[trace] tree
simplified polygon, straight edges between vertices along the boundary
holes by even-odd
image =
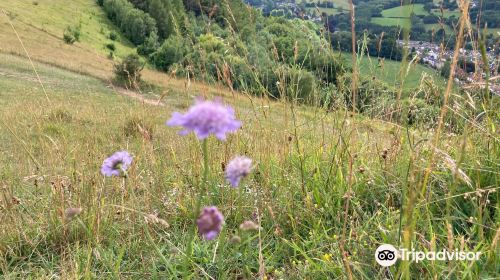
[[[149,55],[156,51],[160,46],[159,42],[159,38],[157,34],[154,32],[149,35],[149,36],[145,41],[144,43],[140,45],[137,49],[138,54],[143,55]]]
[[[166,71],[168,70],[170,66],[181,61],[187,52],[185,41],[180,37],[176,36],[172,36],[167,39],[155,53],[151,55],[151,60],[153,64],[157,68]]]
[[[157,32],[155,20],[141,10],[134,8],[134,6],[126,0],[103,0],[103,7],[110,20],[114,22],[121,30],[127,38],[135,44],[138,45],[142,44],[151,33],[155,33]]]
[[[157,25],[158,33],[159,37],[163,39],[168,38],[172,34],[173,28],[170,19],[171,18],[161,0],[149,0],[148,11],[149,15],[155,19]]]

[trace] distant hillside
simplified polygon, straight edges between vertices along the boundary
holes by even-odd
[[[109,82],[113,77],[113,67],[114,63],[129,54],[136,52],[136,48],[123,36],[116,26],[109,21],[104,13],[94,0],[73,0],[70,5],[64,0],[41,0],[37,1],[25,0],[14,1],[0,1],[0,11],[5,11],[8,16],[0,12],[0,52],[16,54],[22,56],[26,56],[21,44],[10,24],[12,23],[27,51],[33,60],[43,62],[76,72],[90,75]],[[184,80],[179,80],[165,73],[145,68],[143,72],[143,79],[150,83],[164,87],[169,91],[178,91],[183,90],[188,91],[207,92],[219,90],[197,82],[193,78],[188,85]],[[80,40],[71,45],[65,43],[63,39],[64,30],[69,26],[78,26],[81,31]],[[109,58],[110,50],[105,46],[111,43],[115,45],[114,59]],[[114,40],[109,39],[111,32],[118,37]]]
[[[76,71],[82,72],[105,78],[110,77],[112,73],[112,60],[107,58],[109,52],[105,45],[112,42],[115,46],[115,56],[119,58],[134,51],[133,46],[122,36],[118,30],[106,17],[104,13],[93,0],[73,0],[70,5],[66,0],[41,0],[37,1],[25,0],[17,1],[0,1],[0,8],[6,12],[28,51],[34,59],[51,63]],[[9,23],[7,16],[3,14],[0,17],[1,30],[0,28],[1,51],[26,55]],[[80,40],[71,45],[65,44],[63,38],[64,30],[68,27],[77,27],[81,29]],[[109,39],[110,32],[119,35],[115,41]]]

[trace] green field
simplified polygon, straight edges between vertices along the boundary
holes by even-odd
[[[359,63],[359,68],[362,76],[367,77],[375,77],[383,81],[392,86],[398,86],[400,83],[401,62],[387,59],[383,60],[383,62],[379,62],[376,58],[372,58],[364,57]],[[413,89],[419,86],[421,77],[424,73],[432,77],[436,83],[441,86],[445,85],[445,79],[435,70],[420,64],[411,65],[404,83],[404,87],[406,90]],[[348,66],[352,65],[350,53],[342,53],[343,60]]]
[[[444,16],[442,17],[447,18],[453,16],[454,16],[458,19],[460,16],[460,12],[457,10],[452,11],[448,10],[444,10],[442,16],[440,9],[435,9],[431,10],[433,14],[434,14],[439,17]]]
[[[382,11],[382,15],[383,17],[394,18],[409,18],[412,12],[417,15],[427,15],[428,13],[423,8],[424,4],[414,4],[410,5],[400,6],[388,9]]]
[[[317,12],[318,9],[321,14],[324,13],[328,15],[333,15],[338,14],[340,13],[338,9],[334,8],[325,8],[320,7],[316,8],[307,8],[307,11],[312,14],[312,13]],[[320,15],[319,13],[318,15]]]
[[[413,5],[400,6],[388,9],[382,11],[382,17],[373,17],[371,20],[372,23],[378,24],[384,26],[399,26],[405,28],[410,28],[411,26],[410,16],[412,12],[418,15],[425,15],[429,14],[423,9],[423,4],[411,4]]]
[[[298,0],[295,2],[299,3],[303,2],[312,3],[325,2],[329,2],[334,4],[335,8],[341,7],[345,9],[349,9],[349,2],[346,0],[329,0],[325,1],[317,0]]]
[[[441,24],[425,24],[426,31],[427,30],[434,30],[436,31],[442,28],[444,28],[445,32],[448,34],[452,34],[454,32],[453,30],[449,25],[445,24],[442,27]]]
[[[384,26],[399,26],[405,28],[410,28],[411,24],[411,22],[409,18],[395,18],[377,17],[373,17],[371,20],[372,23],[378,24]]]

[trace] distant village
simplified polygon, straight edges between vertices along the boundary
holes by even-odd
[[[410,52],[418,57],[420,63],[427,65],[432,68],[440,70],[448,63],[452,60],[453,54],[454,52],[443,47],[437,44],[423,41],[410,41],[406,42],[402,40],[397,40],[397,44],[402,47],[407,48]],[[455,82],[465,87],[476,85],[480,86],[485,84],[486,74],[481,71],[476,71],[475,67],[476,65],[482,68],[483,64],[484,63],[480,52],[476,50],[470,50],[461,48],[459,51],[459,58],[461,62],[455,74]],[[500,62],[493,49],[486,50],[486,57],[490,71],[490,78],[498,75],[498,68]],[[490,83],[490,89],[495,95],[500,95],[500,85],[497,81]],[[467,66],[472,64],[472,67]]]
[[[447,63],[452,60],[453,51],[442,47],[437,44],[424,41],[410,41],[406,43],[402,40],[397,40],[397,44],[402,47],[407,47],[409,51],[418,57],[419,62],[437,70],[441,70]],[[253,2],[255,8],[260,9],[264,12],[271,15],[284,16],[291,18],[300,18],[318,23],[323,21],[320,14],[314,13],[303,13],[301,7],[293,1],[275,1],[264,3],[266,1],[259,1],[264,4],[255,5]],[[468,87],[474,85],[484,85],[486,75],[480,71],[475,71],[475,67],[459,67],[455,74],[455,82],[464,87]],[[475,50],[460,49],[460,59],[467,64],[482,66],[483,62],[480,52]],[[498,76],[498,70],[500,62],[493,49],[488,49],[486,53],[490,71],[490,77]],[[490,89],[495,95],[500,95],[500,82],[490,82]],[[475,6],[477,1],[472,1],[471,5]],[[253,1],[247,0],[251,6]]]

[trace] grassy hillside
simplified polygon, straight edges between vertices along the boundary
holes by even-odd
[[[82,0],[71,1],[69,5],[64,1],[57,0],[53,1],[49,0],[41,0],[35,1],[22,0],[18,1],[2,1],[0,8],[6,10],[14,22],[35,28],[51,36],[62,40],[64,28],[68,26],[81,26],[81,44],[90,47],[100,55],[105,56],[110,52],[105,49],[105,44],[115,42],[109,39],[109,34],[112,32],[119,36],[115,43],[116,47],[116,55],[120,57],[133,51],[132,46],[126,39],[121,36],[119,30],[113,26],[105,16],[101,9],[92,1]],[[23,29],[28,28],[23,26],[19,31],[22,33]],[[6,19],[2,19],[3,24]]]
[[[372,23],[378,24],[384,26],[399,26],[405,28],[409,28],[411,24],[411,22],[409,18],[395,18],[377,17],[373,17],[371,20]]]
[[[0,224],[1,237],[0,248],[9,261],[1,261],[1,274],[9,278],[45,278],[57,273],[63,278],[96,277],[110,273],[118,278],[134,275],[155,275],[159,277],[182,275],[182,255],[167,253],[173,250],[185,251],[193,193],[191,177],[199,175],[201,158],[198,143],[193,137],[183,138],[164,124],[173,111],[186,109],[195,93],[187,95],[177,92],[164,101],[165,106],[149,106],[119,94],[99,80],[50,66],[35,63],[50,99],[48,103],[27,59],[0,54],[0,100],[2,107],[0,115],[0,159],[2,181],[12,195],[22,203],[1,214],[3,218],[22,215],[23,219]],[[259,173],[246,185],[252,192],[244,193],[227,187],[215,188],[209,203],[217,204],[225,214],[227,229],[235,229],[257,209],[264,210],[262,224],[266,229],[260,238],[262,244],[277,244],[262,249],[266,265],[277,268],[265,271],[291,276],[289,269],[281,270],[283,260],[295,246],[311,252],[309,258],[319,258],[326,254],[338,255],[333,232],[320,233],[311,223],[316,241],[308,244],[292,240],[286,220],[286,213],[298,202],[286,198],[300,194],[297,155],[288,137],[297,138],[306,149],[303,154],[319,156],[315,161],[307,160],[307,170],[316,166],[324,169],[335,143],[325,140],[323,136],[333,137],[332,128],[321,128],[323,122],[340,125],[333,115],[325,116],[319,111],[299,109],[296,121],[301,125],[294,130],[288,105],[255,99],[249,100],[243,96],[225,96],[224,100],[235,107],[238,117],[244,124],[244,129],[224,144],[210,140],[212,183],[222,184],[220,164],[229,160],[233,154],[242,153],[251,156],[258,165]],[[206,271],[213,275],[250,275],[255,272],[258,251],[244,243],[240,245],[221,245],[215,259],[216,263],[209,262],[195,271]],[[120,180],[102,180],[99,169],[102,160],[112,152],[124,148],[134,155],[134,168],[130,171],[125,194],[120,191]],[[390,145],[391,137],[383,128],[360,120],[356,127],[356,142],[368,143],[379,137],[385,140],[359,150],[360,155],[377,153],[378,147]],[[300,213],[304,211],[315,216],[334,212],[325,207],[341,197],[343,187],[328,193],[331,198],[320,203],[311,196],[315,205],[293,211],[303,224],[309,218]],[[83,207],[82,219],[64,225],[57,221],[66,207]],[[197,255],[202,259],[213,256],[215,243],[197,243]],[[144,223],[144,215],[156,213],[170,224],[170,228]],[[339,268],[337,261],[320,261],[320,275]],[[144,138],[133,124],[143,125],[153,136],[152,140]],[[64,191],[65,198],[60,201],[61,190],[51,188],[69,182],[71,188]],[[362,166],[378,162],[367,157]],[[251,243],[257,236],[241,236]],[[322,193],[327,190],[314,187],[311,191]],[[22,237],[16,233],[19,228],[26,229]],[[274,232],[277,227],[285,231],[277,236]],[[63,255],[57,254],[58,248],[68,251]],[[296,244],[282,243],[282,237]],[[25,255],[26,248],[36,254]],[[297,234],[308,228],[302,225]],[[232,212],[231,204],[240,210]],[[333,243],[324,247],[324,241]],[[104,197],[100,202],[95,197]],[[271,209],[276,214],[269,216]]]
[[[317,12],[319,9],[319,13],[323,14],[324,12],[327,15],[334,15],[340,13],[338,9],[334,8],[327,8],[319,7],[317,8],[307,8],[308,12],[311,13]]]
[[[412,12],[418,15],[426,15],[429,13],[423,9],[423,4],[413,4],[411,5],[399,6],[394,8],[386,9],[382,11],[382,17],[375,17],[371,19],[371,22],[384,26],[399,26],[405,28],[410,28],[411,26],[410,16]]]
[[[111,42],[107,37],[111,31],[116,32],[117,30],[107,19],[103,12],[93,1],[85,0],[77,0],[68,5],[66,0],[41,0],[37,1],[25,0],[18,1],[1,1],[0,8],[8,13],[8,17],[2,14],[0,18],[1,29],[0,34],[0,39],[3,43],[0,51],[25,55],[20,43],[9,23],[9,20],[13,24],[29,53],[34,59],[56,64],[72,70],[91,74],[100,77],[109,77],[112,67],[112,61],[107,58],[109,51],[105,51],[105,44]],[[81,41],[71,45],[64,43],[63,38],[64,29],[68,26],[81,26],[82,35]],[[116,43],[116,52],[119,57],[134,51],[129,43],[120,36]]]
[[[180,79],[151,70],[144,70],[143,77],[148,84],[135,93],[110,84],[114,62],[107,57],[107,33],[115,30],[92,0],[65,1],[61,0],[0,1],[10,18],[0,14],[0,239],[0,279],[366,279],[405,278],[493,279],[498,275],[499,214],[500,202],[498,115],[493,106],[476,96],[452,94],[443,128],[429,125],[438,113],[409,99],[402,112],[395,112],[394,104],[376,96],[391,91],[379,84],[368,85],[360,97],[381,100],[370,110],[388,115],[400,124],[368,118],[339,106],[306,106],[286,98],[273,100],[196,82],[194,78]],[[186,112],[198,96],[210,99],[217,98],[232,108],[243,126],[223,142],[211,136],[202,142],[192,134],[180,136],[177,129],[165,125],[174,112]],[[375,248],[384,243],[423,251],[453,249],[482,253],[479,261],[399,261],[392,267],[382,267],[374,260]],[[217,207],[223,213],[225,222],[216,240],[203,240],[196,232],[197,204]],[[397,87],[398,62],[363,60],[359,64],[363,81],[375,75]],[[134,157],[126,176],[104,177],[99,170],[104,161],[113,152],[127,150]],[[236,155],[244,155],[253,159],[253,168],[236,189],[225,180],[228,163]],[[421,90],[409,92],[427,102],[440,103],[444,93],[432,83],[425,83]],[[66,25],[81,24],[83,35],[80,42],[70,45],[63,43],[62,36]],[[338,103],[351,97],[351,82],[344,88],[329,87],[327,92]],[[405,86],[416,85],[422,72],[430,71],[418,65],[410,68]],[[119,56],[134,51],[121,36],[116,43]],[[293,82],[279,80],[275,87],[296,87]],[[21,42],[34,60],[33,65],[26,57]],[[486,112],[476,115],[474,108],[485,108]],[[20,36],[19,40],[8,22],[13,24]],[[201,122],[212,121],[210,115]]]
[[[365,56],[364,58],[359,61],[359,67],[360,71],[363,76],[373,76],[383,81],[392,86],[398,86],[400,83],[401,62],[385,59],[379,61],[377,58],[369,58]],[[407,75],[404,84],[404,89],[413,89],[419,86],[421,77],[424,73],[432,77],[438,86],[445,86],[446,80],[435,70],[420,64],[412,64],[407,72]],[[343,52],[341,55],[345,64],[350,66],[352,65],[351,54]]]
[[[417,15],[426,15],[429,13],[423,9],[424,4],[414,4],[410,5],[400,6],[388,9],[382,11],[382,15],[383,17],[394,18],[409,18],[412,12]]]
[[[20,0],[18,1],[0,1],[0,11],[6,11],[0,14],[0,52],[26,56],[22,43],[33,60],[52,64],[72,71],[89,75],[109,81],[113,76],[113,66],[116,61],[131,53],[137,53],[131,45],[119,32],[117,28],[109,21],[102,10],[94,0],[73,0],[70,5],[65,0]],[[176,89],[185,88],[186,83],[159,72],[145,69],[142,76],[144,80],[150,83],[159,84],[167,88],[171,87]],[[66,44],[63,39],[63,34],[66,26],[80,26],[82,34],[80,41],[72,45]],[[105,49],[105,44],[113,42],[116,46],[115,59],[108,58],[109,50]],[[207,92],[207,87],[192,80],[188,85]],[[112,42],[108,37],[111,31],[118,35],[118,39]],[[12,28],[11,23],[20,37],[22,44]]]
[[[436,15],[440,17],[449,18],[447,17],[456,16],[454,17],[459,18],[460,16],[460,12],[457,10],[451,11],[447,9],[444,9],[442,15],[440,9],[433,9],[432,12]]]

